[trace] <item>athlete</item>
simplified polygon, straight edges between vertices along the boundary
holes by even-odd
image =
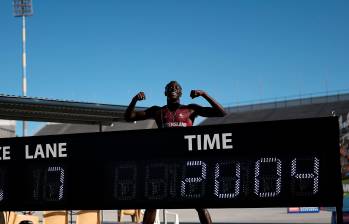
[[[159,129],[160,128],[189,127],[193,125],[194,121],[197,116],[210,117],[224,117],[226,114],[222,106],[218,103],[204,91],[200,90],[192,90],[190,94],[191,98],[195,98],[200,96],[207,100],[211,107],[204,107],[196,104],[182,105],[180,103],[180,98],[182,95],[182,89],[180,85],[177,81],[170,81],[165,88],[165,95],[167,98],[167,104],[164,106],[153,106],[143,111],[135,111],[136,102],[146,99],[144,92],[140,92],[136,95],[133,98],[125,112],[125,119],[128,121],[133,121],[149,119],[154,119]],[[201,224],[210,224],[212,223],[210,215],[207,209],[197,208],[197,210]],[[145,224],[154,224],[156,213],[156,209],[147,209],[145,212],[143,222]]]

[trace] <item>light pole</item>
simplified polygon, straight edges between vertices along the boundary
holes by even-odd
[[[27,83],[26,64],[27,66],[26,59],[26,18],[27,16],[31,16],[33,15],[32,4],[32,0],[13,0],[13,12],[15,17],[22,17],[22,94],[23,96],[27,96]],[[27,136],[27,122],[23,120],[23,136]]]

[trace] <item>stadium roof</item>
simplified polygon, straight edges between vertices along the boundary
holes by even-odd
[[[0,119],[15,120],[45,121],[52,122],[67,123],[90,124],[110,125],[116,121],[123,121],[124,113],[127,107],[126,106],[105,104],[58,100],[42,98],[35,98],[14,96],[4,95],[0,95]],[[142,110],[146,108],[137,108],[137,110]]]
[[[76,124],[71,124],[53,123],[49,123],[42,127],[39,131],[35,133],[36,136],[43,135],[51,135],[68,134],[81,133],[98,132],[102,131],[103,132],[114,131],[129,130],[144,129],[148,129],[157,128],[156,124],[154,120],[143,120],[145,121],[129,122],[116,122],[109,126],[103,126],[101,130],[98,125]]]
[[[294,119],[307,118],[331,116],[335,115],[338,116],[343,115],[345,118],[349,112],[349,93],[345,94],[339,94],[327,96],[302,98],[289,100],[270,102],[266,103],[245,105],[226,108],[227,115],[223,117],[206,118],[200,125],[206,125],[221,124],[234,123],[253,122],[264,121],[281,120]]]

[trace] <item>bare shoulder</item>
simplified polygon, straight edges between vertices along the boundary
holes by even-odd
[[[153,106],[148,108],[147,107],[146,111],[156,111],[161,109],[161,107],[159,106]]]
[[[147,117],[154,117],[156,114],[157,113],[161,110],[161,107],[159,106],[154,106],[147,108],[145,111],[145,112],[147,115]]]
[[[189,104],[185,106],[189,109],[196,110],[201,108],[203,107],[197,104]]]

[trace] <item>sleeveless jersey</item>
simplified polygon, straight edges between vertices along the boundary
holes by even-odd
[[[157,113],[157,115],[155,118],[158,128],[163,128],[182,127],[186,127],[193,126],[193,122],[190,117],[191,115],[191,110],[188,108],[183,106],[174,111],[170,111],[167,106],[160,108],[160,113]]]

